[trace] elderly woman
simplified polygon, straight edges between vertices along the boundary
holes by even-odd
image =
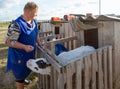
[[[23,15],[20,16],[10,24],[8,28],[8,32],[6,38],[6,43],[9,47],[8,52],[7,71],[12,70],[14,76],[16,80],[16,83],[17,89],[24,89],[24,81],[26,78],[30,73],[31,72],[30,69],[27,68],[26,63],[29,59],[31,59],[35,58],[35,51],[36,47],[36,43],[37,41],[38,45],[42,45],[42,44],[38,35],[38,28],[36,20],[33,18],[37,16],[38,8],[38,6],[33,2],[28,2],[24,7],[24,11]]]

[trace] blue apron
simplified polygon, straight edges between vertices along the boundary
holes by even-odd
[[[15,48],[9,47],[8,52],[8,56],[7,67],[7,71],[12,70],[13,73],[16,79],[24,79],[28,76],[31,71],[28,67],[27,69],[26,62],[30,59],[34,59],[35,57],[36,39],[37,41],[38,29],[37,23],[34,19],[32,22],[33,26],[32,26],[29,24],[20,16],[21,17],[19,17],[14,21],[18,23],[20,27],[21,33],[18,39],[18,42],[22,43],[26,45],[30,45],[34,47],[34,50],[30,52],[26,52],[25,50]]]

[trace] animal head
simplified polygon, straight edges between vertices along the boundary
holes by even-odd
[[[50,73],[50,66],[48,65],[50,65],[45,58],[39,58],[35,59],[29,59],[27,62],[27,67],[33,71],[34,72],[42,74],[46,74],[49,75]]]

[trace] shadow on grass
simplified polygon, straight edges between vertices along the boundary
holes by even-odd
[[[5,50],[0,50],[0,59],[6,59],[8,54],[8,49],[3,49]]]
[[[38,89],[37,85],[38,79],[38,74],[33,72],[31,72],[31,73],[28,77],[28,79],[32,80],[32,83],[28,85],[28,89]]]
[[[0,81],[0,89],[16,89],[15,80],[12,74],[12,72],[10,72],[6,73],[5,71],[6,67],[1,67],[3,68],[0,68],[1,73],[0,74],[0,78],[1,76]],[[32,81],[28,86],[27,85],[25,89],[27,88],[28,89],[38,89],[37,85],[38,79],[38,74],[37,74],[33,72],[32,71],[30,75],[29,75],[27,79],[33,80]]]
[[[1,67],[0,69],[1,73],[0,71],[0,78],[1,76],[0,81],[0,89],[16,89],[15,82],[11,72],[7,73],[6,72],[6,67],[4,66],[5,67]]]
[[[9,47],[3,43],[1,43],[0,46],[0,48],[7,47]]]
[[[6,59],[8,54],[8,46],[2,43],[0,45],[0,61],[2,59]]]

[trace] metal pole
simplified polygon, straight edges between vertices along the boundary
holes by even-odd
[[[99,15],[101,15],[101,0],[99,0]]]

